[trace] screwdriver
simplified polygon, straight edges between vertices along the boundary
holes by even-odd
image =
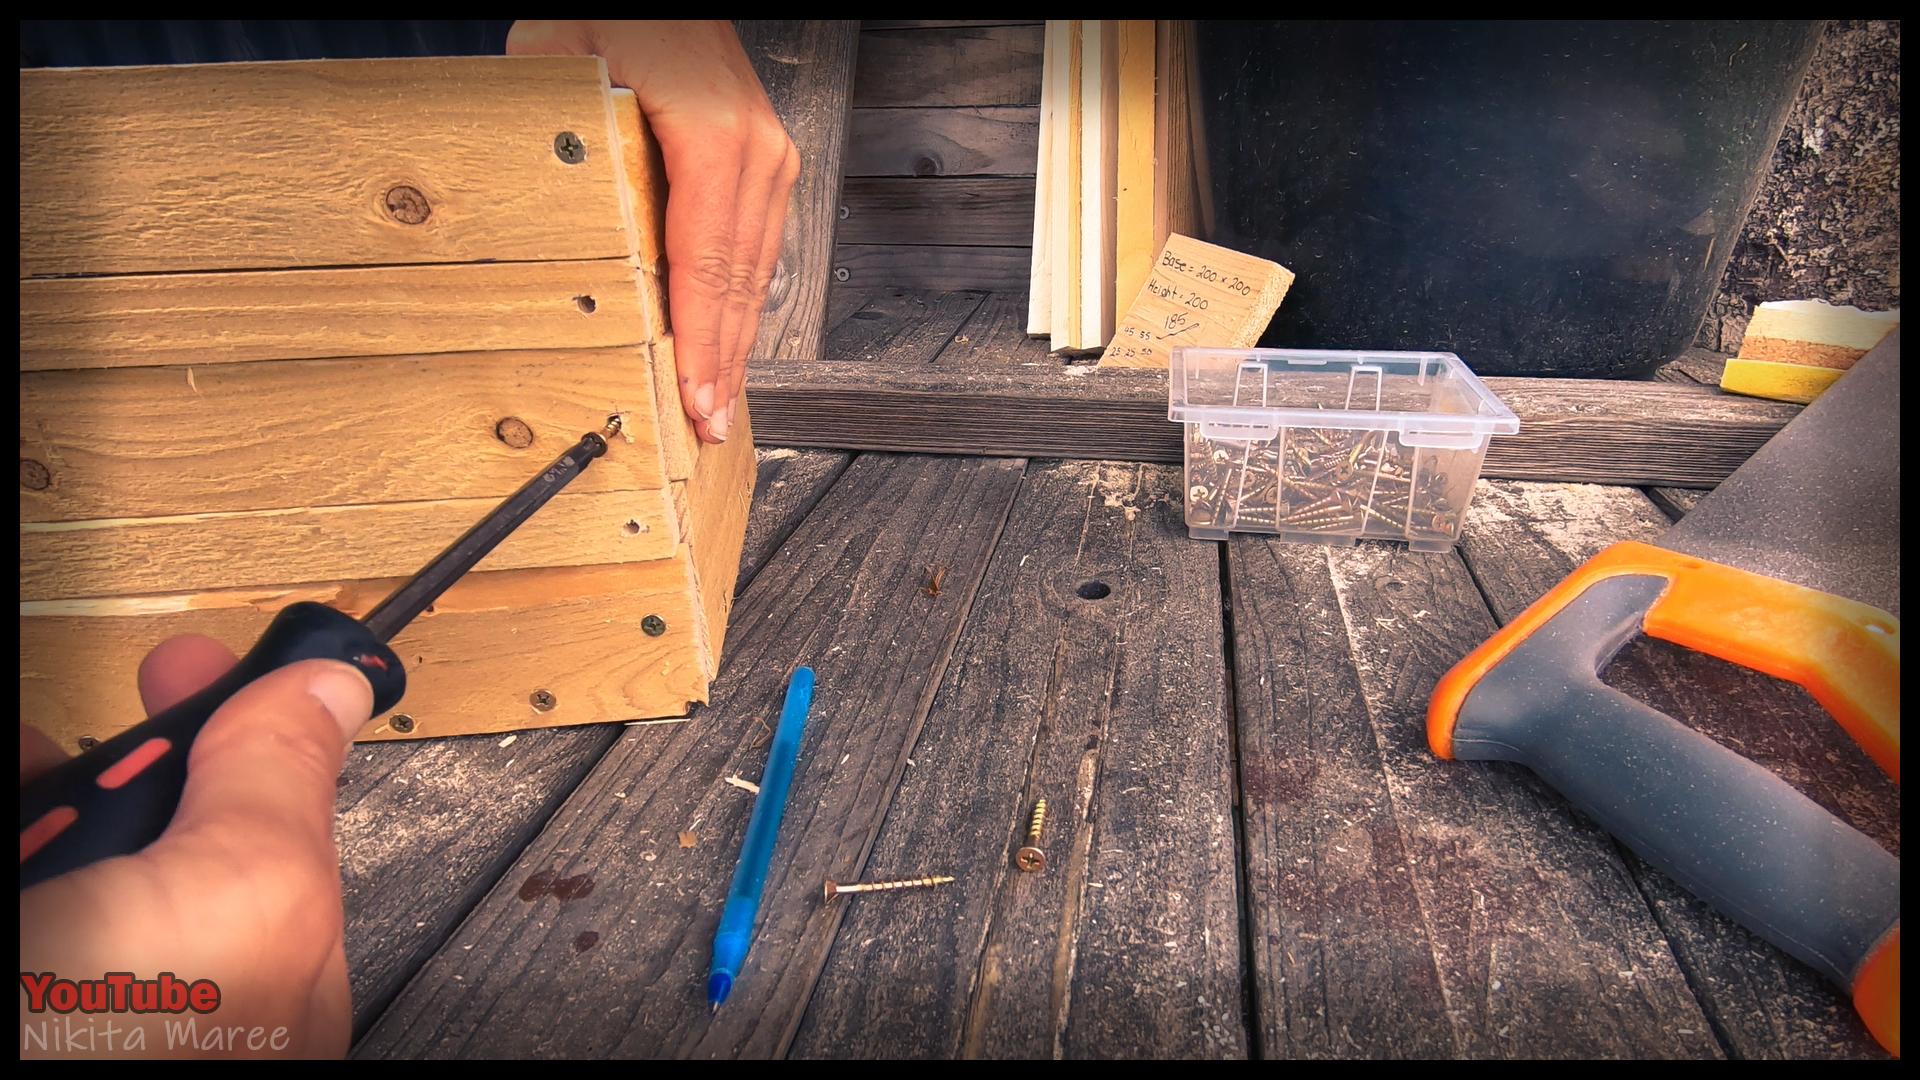
[[[322,603],[300,602],[282,608],[244,658],[207,688],[22,786],[20,791],[21,889],[106,858],[136,852],[160,836],[170,822],[184,790],[190,746],[211,717],[229,698],[265,674],[303,660],[320,658],[348,662],[366,675],[374,690],[374,715],[393,709],[403,697],[406,679],[402,662],[386,643],[601,455],[622,425],[616,414],[601,432],[588,434],[487,515],[359,621]]]

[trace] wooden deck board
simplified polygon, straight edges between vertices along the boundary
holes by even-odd
[[[736,606],[728,667],[714,687],[714,702],[686,726],[629,729],[469,918],[384,1014],[358,1049],[365,1056],[617,1055],[779,1056],[792,1036],[841,914],[820,900],[822,878],[848,874],[864,863],[1018,484],[1021,462],[867,456],[850,467]],[[757,775],[764,759],[763,723],[775,715],[790,666],[803,660],[819,672],[816,703],[768,886],[749,971],[718,1020],[709,1020],[703,994],[711,938],[752,800],[724,778]],[[923,594],[917,569],[925,561],[950,567],[941,597]],[[574,882],[563,896],[547,895],[555,882]]]
[[[1180,511],[1180,475],[1171,468],[1112,463],[1052,462],[1029,470],[947,676],[866,868],[868,879],[944,872],[960,879],[937,892],[853,898],[792,1051],[803,1057],[1243,1056],[1247,1053],[1231,801],[1231,735],[1222,650],[1217,548],[1187,541]],[[1047,798],[1044,871],[1028,874],[1011,865],[1036,798]]]

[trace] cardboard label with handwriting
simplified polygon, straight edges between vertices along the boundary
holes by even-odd
[[[1281,265],[1179,234],[1171,234],[1156,260],[1142,289],[1118,326],[1100,361],[1101,366],[1168,368],[1174,346],[1250,348],[1265,330],[1295,276]]]

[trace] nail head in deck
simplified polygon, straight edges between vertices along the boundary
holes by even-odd
[[[844,283],[850,279],[850,271],[845,267],[839,267],[834,269],[834,277],[836,281]]]
[[[555,136],[554,147],[556,155],[565,163],[570,165],[582,162],[586,156],[586,149],[580,139],[572,132],[564,131]]]
[[[657,637],[663,635],[667,629],[665,621],[657,615],[647,615],[642,622],[642,629],[649,636]]]
[[[406,714],[395,714],[388,720],[388,725],[393,731],[403,734],[409,733],[414,729],[415,723],[412,717]]]
[[[542,689],[533,692],[529,699],[532,706],[536,711],[545,712],[552,710],[557,703],[554,695],[549,691]]]

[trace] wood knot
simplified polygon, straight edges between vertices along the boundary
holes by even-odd
[[[20,463],[22,488],[37,491],[45,490],[51,486],[51,471],[41,462],[29,459],[22,459]]]
[[[943,168],[940,160],[931,156],[923,155],[916,159],[913,166],[915,177],[928,177],[942,175]]]
[[[508,446],[515,449],[525,449],[532,445],[535,437],[529,426],[523,421],[515,417],[508,417],[499,421],[496,426],[496,437]]]
[[[388,214],[398,222],[409,225],[417,225],[425,222],[431,216],[431,207],[425,196],[416,188],[404,185],[392,187],[386,194],[384,201]]]

